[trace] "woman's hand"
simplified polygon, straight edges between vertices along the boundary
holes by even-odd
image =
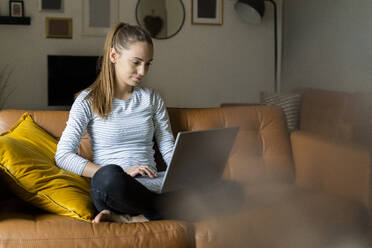
[[[157,173],[151,167],[142,165],[135,165],[125,170],[126,173],[131,176],[134,177],[138,175],[145,176],[147,175],[151,178],[153,178],[157,177]]]

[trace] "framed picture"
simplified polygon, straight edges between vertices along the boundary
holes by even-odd
[[[94,36],[105,36],[109,30],[111,26],[118,22],[119,16],[119,0],[104,0],[106,1],[98,0],[83,0],[83,14],[82,12],[83,20],[83,35]]]
[[[192,24],[218,25],[222,25],[223,23],[223,0],[191,0],[192,4]]]
[[[63,0],[39,0],[39,11],[48,11],[63,12]]]
[[[24,17],[24,2],[19,0],[10,0],[9,3],[9,13],[11,17]]]
[[[72,39],[72,18],[46,17],[46,38],[61,38]]]

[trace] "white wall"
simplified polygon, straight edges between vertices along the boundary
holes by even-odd
[[[284,6],[284,21],[282,87],[288,90],[298,87],[309,87],[352,92],[359,91],[372,91],[372,17],[371,13],[372,7],[372,0],[286,0]]]
[[[269,5],[264,21],[261,25],[251,25],[243,23],[239,18],[233,8],[234,0],[224,0],[224,22],[223,26],[191,25],[191,1],[183,0],[186,10],[186,18],[184,27],[177,35],[168,40],[155,40],[155,60],[144,84],[158,90],[164,98],[168,106],[183,107],[212,107],[224,102],[257,102],[259,98],[259,91],[272,90],[273,86],[273,15]],[[0,25],[0,68],[7,64],[11,65],[15,70],[10,81],[18,87],[6,105],[7,108],[31,109],[53,109],[47,107],[47,74],[46,55],[51,54],[88,55],[100,55],[103,47],[104,37],[90,37],[82,36],[82,0],[64,0],[64,13],[38,12],[38,0],[25,0],[26,15],[31,17],[31,26],[5,25]],[[73,39],[45,39],[45,16],[58,17],[73,17]],[[120,20],[135,24],[136,0],[120,0]],[[0,0],[0,15],[8,15],[8,0]]]

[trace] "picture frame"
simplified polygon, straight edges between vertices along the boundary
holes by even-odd
[[[64,2],[63,0],[39,0],[39,11],[44,11],[59,12],[63,12]]]
[[[83,0],[82,14],[83,18],[82,25],[83,23],[82,31],[82,35],[89,36],[106,36],[111,27],[118,22],[119,18],[119,0],[104,0],[106,1],[98,0]]]
[[[191,0],[192,5],[191,9],[192,15],[191,21],[192,19],[192,24],[211,25],[222,25],[223,23],[223,0]]]
[[[20,17],[20,18],[24,17],[24,2],[20,0],[10,0],[9,3],[9,16],[12,17]]]
[[[72,18],[51,17],[46,17],[46,38],[57,38],[72,39]]]

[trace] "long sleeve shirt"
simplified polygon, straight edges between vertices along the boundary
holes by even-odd
[[[107,119],[103,119],[93,112],[91,106],[91,100],[86,98],[88,91],[83,91],[76,99],[72,105],[66,127],[57,146],[57,151],[55,157],[57,166],[68,171],[81,175],[88,161],[77,154],[81,139],[86,130],[90,139],[93,156],[93,163],[102,166],[110,164],[115,164],[121,166],[124,170],[135,165],[147,165],[152,167],[156,172],[156,164],[154,159],[153,138],[154,136],[165,163],[169,165],[173,153],[174,141],[167,112],[163,101],[159,94],[153,90],[136,86],[133,90],[131,98],[127,100],[113,98],[112,105],[112,111]]]

